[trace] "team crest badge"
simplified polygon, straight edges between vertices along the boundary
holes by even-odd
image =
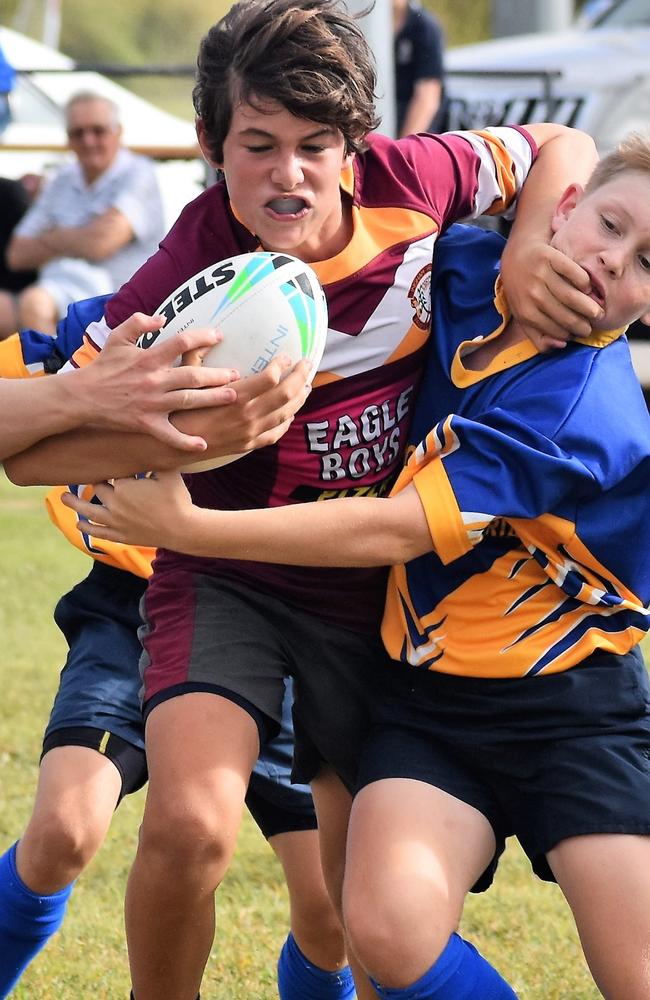
[[[414,311],[413,322],[420,330],[429,331],[431,319],[431,277],[432,265],[429,263],[421,269],[415,277],[408,292],[408,296]]]

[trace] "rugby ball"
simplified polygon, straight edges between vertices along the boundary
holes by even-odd
[[[190,327],[216,327],[223,332],[223,340],[208,351],[203,361],[204,366],[237,368],[242,378],[260,372],[281,352],[296,362],[304,358],[312,362],[312,377],[316,370],[324,350],[328,324],[326,299],[319,280],[312,267],[285,253],[260,251],[236,256],[211,265],[184,282],[161,304],[157,312],[165,317],[165,325],[159,330],[143,334],[136,343],[144,349]],[[182,471],[196,472],[219,467],[240,458],[242,453],[195,462]]]

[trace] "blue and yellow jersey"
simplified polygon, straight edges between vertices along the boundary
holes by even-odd
[[[500,351],[484,371],[473,371],[463,362],[476,337],[498,337],[509,316],[499,288],[498,269],[502,241],[496,235],[456,226],[438,243],[432,280],[433,330],[428,365],[415,409],[411,435],[413,450],[393,492],[413,481],[425,510],[435,551],[391,571],[382,634],[391,657],[418,667],[467,676],[511,677],[561,671],[575,665],[597,649],[622,653],[637,643],[647,629],[650,588],[650,418],[631,364],[623,330],[597,336],[542,357],[528,341]]]
[[[56,372],[80,346],[84,332],[89,323],[102,317],[107,296],[101,296],[71,305],[66,316],[58,325],[56,338],[30,330],[21,331],[0,342],[0,377],[7,378],[37,377]],[[81,533],[77,527],[79,519],[77,514],[62,504],[61,497],[64,492],[71,490],[90,499],[93,494],[92,486],[77,485],[54,487],[46,496],[46,507],[51,520],[74,546],[95,559],[145,578],[151,574],[151,564],[155,550],[92,538],[88,533]]]

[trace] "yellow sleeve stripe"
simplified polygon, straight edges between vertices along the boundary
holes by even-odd
[[[452,488],[441,459],[436,457],[415,474],[413,481],[421,500],[436,553],[445,565],[470,551],[473,547],[469,538]]]
[[[44,375],[41,365],[37,371],[30,370],[24,363],[20,338],[17,332],[0,342],[0,378],[17,378],[40,377]]]

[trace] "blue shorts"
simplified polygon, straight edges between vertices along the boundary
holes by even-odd
[[[89,574],[58,602],[53,617],[68,642],[69,650],[44,738],[43,753],[57,746],[72,745],[88,746],[106,755],[117,767],[122,777],[124,795],[145,784],[147,774],[144,747],[144,728],[140,700],[141,680],[138,667],[141,650],[136,632],[141,624],[139,604],[146,587],[146,581],[126,572],[95,561]],[[264,746],[252,776],[246,802],[266,838],[280,832],[316,828],[316,818],[308,786],[291,784],[293,737],[291,725],[291,692],[289,688],[283,706],[281,731],[276,738]]]
[[[139,700],[140,681],[138,666],[141,647],[136,633],[140,623],[139,602],[146,587],[146,581],[131,574],[100,563],[94,563],[89,575],[59,600],[54,613],[55,621],[70,647],[43,740],[43,755],[55,746],[72,745],[89,746],[111,759],[122,776],[122,795],[137,790],[147,781],[142,715]]]
[[[493,679],[452,676],[395,664],[387,698],[376,712],[376,724],[364,750],[358,787],[384,778],[405,777],[433,784],[484,813],[494,830],[497,846],[493,862],[474,888],[477,892],[490,884],[507,836],[516,835],[539,878],[554,881],[546,856],[553,847],[569,837],[606,833],[650,835],[650,682],[639,648],[625,655],[597,653],[568,671],[531,678]]]

